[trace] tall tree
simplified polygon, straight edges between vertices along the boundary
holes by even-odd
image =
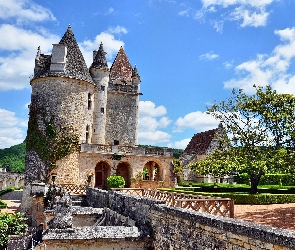
[[[251,193],[256,193],[261,176],[268,172],[288,172],[292,171],[295,161],[293,149],[294,144],[295,126],[293,121],[295,120],[295,96],[287,94],[279,94],[268,85],[266,88],[256,87],[256,93],[251,96],[246,95],[242,90],[233,90],[230,98],[217,104],[213,104],[206,112],[221,121],[228,136],[227,138],[220,138],[220,147],[211,155],[202,161],[190,165],[199,173],[206,174],[226,174],[234,172],[241,172],[249,174],[251,183]],[[228,147],[223,145],[232,145]]]

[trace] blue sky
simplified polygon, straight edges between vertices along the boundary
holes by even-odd
[[[73,0],[58,1],[54,0],[14,0],[4,1],[0,0],[0,148],[6,148],[22,142],[26,135],[31,89],[28,78],[33,74],[34,60],[39,45],[43,54],[51,54],[52,44],[58,43],[70,23],[88,66],[92,59],[92,51],[97,49],[102,41],[110,66],[122,45],[132,65],[136,64],[141,76],[141,91],[144,95],[140,97],[139,144],[185,148],[192,136],[196,133],[217,127],[218,122],[205,113],[206,107],[215,101],[219,102],[230,96],[231,88],[242,88],[249,94],[253,93],[253,84],[264,86],[269,84],[282,93],[295,93],[295,0],[191,0],[187,1],[165,0],[89,0],[85,1]]]

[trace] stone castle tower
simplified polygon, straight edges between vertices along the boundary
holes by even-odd
[[[98,50],[93,52],[93,62],[88,70],[70,25],[58,45],[54,43],[51,55],[43,55],[39,47],[36,55],[34,74],[30,81],[32,91],[27,139],[25,181],[22,205],[22,211],[30,217],[32,213],[32,201],[30,197],[32,183],[41,181],[50,182],[49,172],[53,163],[57,168],[56,183],[67,186],[85,187],[88,174],[93,173],[91,187],[106,188],[106,178],[113,174],[122,176],[125,180],[125,187],[131,187],[141,181],[141,187],[155,188],[161,186],[172,186],[176,183],[171,168],[171,163],[173,156],[173,150],[168,148],[146,147],[138,146],[138,110],[141,80],[136,67],[132,67],[122,47],[120,49],[110,69],[108,67],[102,43]],[[68,133],[74,132],[77,144],[74,150],[62,157],[48,160],[48,155],[56,156],[57,152],[54,147],[50,148],[47,143],[52,138],[56,138],[57,130],[61,136],[62,146],[59,151],[67,150],[72,137],[67,137]],[[149,180],[143,180],[142,175],[143,169],[147,169],[149,174]],[[70,132],[66,130],[63,128],[70,128]]]
[[[54,123],[60,126],[72,125],[77,131],[81,141],[85,142],[111,145],[116,144],[133,146],[137,144],[137,125],[140,78],[136,68],[133,69],[122,47],[121,47],[113,64],[109,71],[102,43],[98,51],[93,51],[93,62],[89,70],[88,69],[70,26],[69,27],[59,43],[53,45],[52,55],[43,55],[39,48],[36,59],[34,75],[31,80],[32,92],[32,101],[38,101],[41,106],[45,107],[47,115],[54,116]]]

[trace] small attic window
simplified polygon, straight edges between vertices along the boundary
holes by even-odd
[[[119,141],[118,140],[114,140],[114,145],[119,145]]]
[[[91,110],[92,106],[92,97],[91,93],[88,93],[88,110]]]

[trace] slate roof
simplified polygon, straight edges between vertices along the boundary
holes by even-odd
[[[70,24],[67,30],[62,38],[58,44],[63,44],[67,46],[66,66],[64,72],[51,72],[50,69],[51,56],[42,54],[39,55],[39,59],[36,63],[38,67],[34,74],[34,78],[44,77],[49,76],[62,76],[67,77],[74,78],[87,81],[93,83],[93,81],[91,77],[83,56],[78,45],[73,33]],[[37,56],[38,58],[38,53]]]
[[[111,67],[110,72],[110,79],[111,81],[117,79],[119,79],[125,82],[131,82],[132,78],[132,67],[128,59],[122,46],[121,47]]]
[[[199,155],[206,154],[207,150],[209,147],[211,142],[214,138],[216,133],[218,130],[218,128],[210,130],[204,132],[198,133],[194,135],[187,146],[184,151],[184,153],[191,154],[197,154]]]
[[[97,52],[92,64],[90,68],[91,68],[108,69],[108,65],[107,63],[106,56],[104,55],[108,54],[104,51],[103,46],[103,44],[101,43],[98,51]]]
[[[132,79],[134,77],[140,79],[140,76],[137,69],[136,65],[135,65],[132,71]]]

